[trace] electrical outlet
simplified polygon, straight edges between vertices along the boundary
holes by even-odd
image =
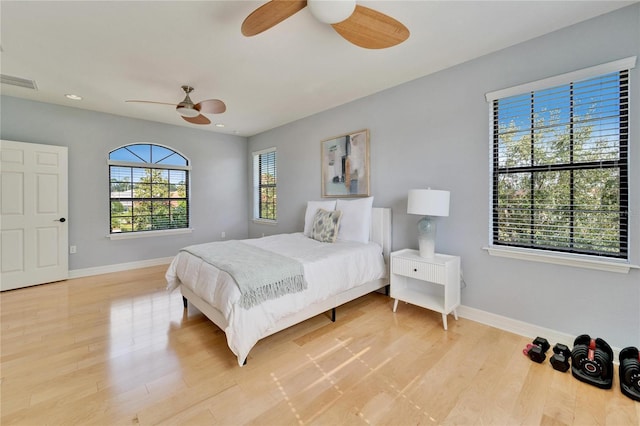
[[[222,239],[226,238],[226,233],[227,232],[223,231],[221,233],[221,238],[224,238]]]
[[[69,253],[71,254],[75,254],[77,251],[77,247],[75,245],[71,245],[69,249]]]

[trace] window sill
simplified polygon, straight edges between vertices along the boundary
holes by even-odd
[[[191,233],[193,230],[193,228],[184,228],[186,229],[181,229],[159,230],[155,231],[133,232],[115,233],[107,235],[107,238],[114,240],[128,239],[141,238],[151,237],[166,236],[184,234]]]
[[[256,224],[272,225],[276,225],[279,223],[275,220],[261,219],[255,219],[255,217],[252,221]]]
[[[628,273],[630,269],[640,268],[638,265],[633,265],[626,261],[609,259],[605,260],[583,255],[578,255],[554,253],[553,254],[535,250],[510,247],[509,248],[492,246],[490,247],[483,247],[483,249],[488,251],[491,256],[495,256],[548,263],[569,266],[619,273]]]

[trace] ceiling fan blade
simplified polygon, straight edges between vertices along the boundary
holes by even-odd
[[[202,101],[195,105],[195,108],[202,113],[206,113],[217,114],[222,113],[226,111],[226,106],[223,101],[215,99],[210,99]]]
[[[176,107],[175,106],[177,105],[174,103],[157,102],[153,101],[137,100],[125,100],[125,102],[147,103],[154,104],[168,105]]]
[[[184,120],[193,124],[206,125],[211,123],[211,121],[206,117],[201,114],[195,117],[189,117],[181,116]]]
[[[382,13],[363,6],[357,5],[355,11],[350,17],[343,21],[332,25],[335,30],[344,38],[348,41],[360,47],[371,49],[379,49],[391,47],[401,43],[409,37],[410,33],[408,29],[400,22]]]
[[[241,28],[242,34],[247,37],[256,35],[276,25],[304,8],[307,4],[307,0],[273,0],[261,6],[250,14],[243,22]]]

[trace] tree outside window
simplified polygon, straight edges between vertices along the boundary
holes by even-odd
[[[627,170],[628,108],[627,70],[582,81],[499,99],[493,100],[493,244],[621,258],[627,258],[628,194]]]
[[[277,172],[276,151],[274,147],[260,152],[253,153],[254,171],[254,219],[274,221],[277,219]]]
[[[176,152],[164,147],[148,144],[136,144],[120,148],[110,153],[110,201],[111,233],[139,232],[186,228],[189,227],[188,177],[188,164],[186,159]],[[145,166],[135,166],[130,163],[145,163]]]

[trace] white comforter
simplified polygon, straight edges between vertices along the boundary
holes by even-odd
[[[173,290],[181,284],[186,286],[220,312],[226,320],[227,325],[224,331],[226,335],[229,348],[237,355],[239,364],[242,365],[249,352],[259,339],[267,335],[277,321],[301,310],[313,303],[322,301],[340,292],[385,276],[385,269],[381,246],[373,242],[366,244],[343,241],[332,243],[322,243],[307,237],[300,233],[276,235],[257,239],[243,240],[243,242],[298,260],[303,264],[304,275],[309,287],[305,290],[270,300],[249,309],[241,308],[238,304],[241,295],[238,287],[231,276],[196,257],[182,251],[174,258],[166,274],[168,289]]]

